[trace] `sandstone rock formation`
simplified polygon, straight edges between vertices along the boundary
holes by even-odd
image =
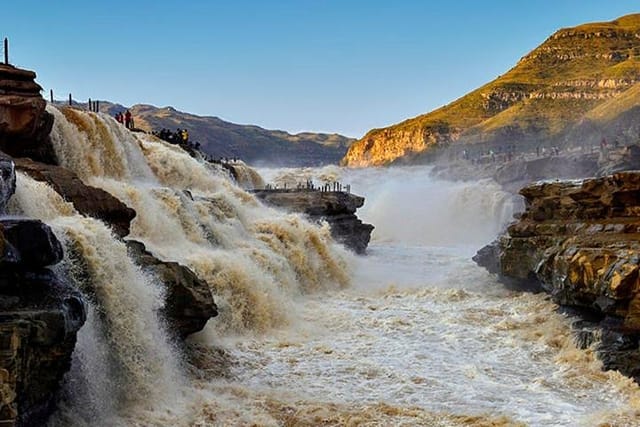
[[[485,150],[513,143],[522,151],[520,147],[542,142],[562,146],[577,140],[571,135],[580,135],[579,140],[601,138],[603,134],[627,138],[629,142],[635,142],[640,114],[637,95],[640,90],[640,64],[637,60],[637,53],[640,48],[640,14],[633,14],[608,22],[594,23],[557,31],[542,44],[526,55],[511,69],[487,84],[438,109],[386,128],[370,130],[364,137],[352,144],[342,161],[344,165],[357,167],[389,164],[400,157],[414,163],[429,162],[430,158],[423,154],[455,146],[481,147]]]
[[[617,369],[640,382],[640,353],[638,349],[640,332],[640,173],[635,171],[576,181],[536,183],[520,190],[526,201],[526,210],[496,243],[497,247],[484,249],[475,259],[490,269],[497,269],[491,255],[497,255],[500,274],[527,284],[536,281],[561,305],[577,308],[588,314],[591,321],[595,320],[603,330],[599,353],[607,369]]]
[[[55,408],[56,392],[65,372],[69,369],[77,332],[85,321],[86,315],[84,303],[81,296],[77,291],[61,281],[47,267],[60,261],[63,255],[62,247],[48,227],[37,220],[1,220],[0,225],[0,241],[2,249],[0,276],[0,341],[2,350],[0,354],[0,425],[41,425]]]
[[[86,185],[82,181],[76,174],[69,170],[59,166],[49,165],[23,158],[14,160],[17,170],[27,174],[36,180],[46,182],[66,200],[72,202],[78,212],[101,220],[109,224],[117,235],[123,237],[129,234],[130,222],[136,215],[135,211],[104,190]]]
[[[48,163],[55,163],[55,154],[49,139],[49,134],[53,124],[53,116],[45,111],[46,103],[39,92],[43,89],[34,80],[36,76],[34,72],[17,68],[6,64],[0,64],[0,150],[15,157],[29,157]]]
[[[364,204],[365,198],[344,192],[323,192],[303,189],[301,190],[256,190],[252,192],[258,198],[269,205],[276,206],[291,211],[305,214],[313,220],[325,220],[329,223],[333,238],[359,254],[365,253],[374,225],[363,223],[355,214],[356,210]]]
[[[144,244],[130,239],[127,244],[130,253],[139,265],[146,271],[151,273],[165,285],[165,305],[161,313],[168,322],[171,331],[183,339],[189,335],[203,329],[207,321],[218,314],[217,309],[208,284],[196,276],[190,269],[175,262],[167,262],[159,260],[146,250]]]

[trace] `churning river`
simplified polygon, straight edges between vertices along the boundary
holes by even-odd
[[[228,426],[483,426],[514,425],[553,426],[637,425],[640,407],[638,386],[615,372],[602,372],[591,351],[576,350],[570,331],[571,319],[557,313],[547,296],[509,291],[470,260],[475,251],[492,240],[510,220],[519,203],[490,182],[455,183],[434,179],[426,168],[344,170],[336,167],[317,169],[260,169],[264,181],[273,183],[336,180],[351,184],[352,191],[367,198],[359,218],[376,226],[367,256],[357,257],[330,240],[327,227],[314,226],[300,217],[265,207],[233,183],[222,170],[194,159],[173,146],[143,135],[132,135],[108,116],[49,108],[56,118],[53,142],[62,165],[75,171],[86,183],[106,189],[138,212],[129,237],[142,241],[157,257],[186,265],[209,283],[221,313],[186,344],[173,343],[156,314],[163,298],[154,278],[145,274],[130,258],[124,245],[102,222],[82,216],[48,187],[20,173],[11,213],[40,218],[50,224],[67,249],[63,269],[90,298],[89,318],[79,335],[71,371],[66,378],[64,397],[51,425]]]

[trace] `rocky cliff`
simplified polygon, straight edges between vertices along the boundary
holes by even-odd
[[[519,192],[525,197],[526,210],[491,247],[483,249],[475,258],[480,264],[521,285],[539,284],[559,304],[579,310],[589,320],[581,323],[581,344],[589,346],[599,334],[598,352],[606,369],[616,369],[640,381],[640,352],[638,348],[640,335],[640,171],[616,173],[600,178],[560,182],[541,182],[526,187]]]
[[[640,79],[640,13],[619,18],[611,22],[587,24],[572,28],[559,30],[538,47],[521,59],[512,69],[488,84],[437,110],[383,129],[374,129],[352,145],[343,160],[343,164],[356,167],[386,164],[400,158],[408,158],[413,162],[429,161],[419,154],[451,145],[478,144],[494,147],[507,143],[522,145],[540,142],[566,144],[576,132],[581,135],[588,130],[600,138],[603,132],[616,132],[621,138],[627,134],[620,127],[612,125],[629,122],[625,114],[630,114],[638,121],[640,113],[624,94],[631,89],[638,90]],[[598,110],[602,105],[614,103],[618,98],[623,99],[616,114],[604,120],[596,120],[603,115]],[[626,136],[637,138],[637,132]]]
[[[356,210],[364,204],[364,198],[346,192],[330,191],[325,192],[304,189],[296,190],[257,190],[251,191],[255,196],[269,205],[279,207],[289,211],[303,213],[313,220],[318,221],[327,221],[331,228],[332,237],[360,255],[365,252],[369,242],[371,233],[374,229],[374,225],[363,223],[355,214]]]
[[[76,334],[85,321],[86,315],[84,302],[79,292],[57,277],[49,267],[61,261],[63,256],[62,247],[49,227],[39,221],[24,219],[2,219],[0,226],[0,425],[41,425],[55,408],[56,394],[64,373],[69,369],[76,339]],[[4,159],[1,163],[2,201],[3,207],[15,189],[15,177],[12,163]]]

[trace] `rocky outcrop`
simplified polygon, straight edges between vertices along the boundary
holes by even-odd
[[[35,180],[46,182],[66,200],[72,202],[78,212],[101,220],[109,224],[117,235],[123,237],[129,234],[130,223],[136,214],[134,210],[130,208],[109,193],[101,189],[85,185],[79,177],[71,171],[62,167],[44,164],[24,158],[15,160],[16,169],[27,174]]]
[[[536,183],[521,190],[527,209],[497,242],[497,248],[487,249],[476,258],[492,269],[491,252],[499,257],[499,271],[503,276],[526,283],[537,281],[559,305],[574,307],[589,314],[589,321],[582,326],[583,334],[592,335],[595,323],[602,331],[598,351],[607,369],[617,369],[640,382],[640,353],[638,349],[640,329],[640,172],[635,171],[576,181]],[[585,339],[585,345],[594,340]]]
[[[252,192],[256,197],[267,204],[291,211],[305,214],[313,220],[326,220],[331,227],[332,237],[360,255],[365,253],[374,225],[363,223],[355,214],[356,210],[364,204],[365,198],[344,192],[332,191],[324,192],[304,189],[296,190],[274,190],[256,190]]]
[[[58,279],[54,273],[47,267],[60,261],[63,255],[62,247],[49,228],[38,220],[1,220],[0,225],[0,246],[2,250],[0,276],[0,426],[21,426],[42,425],[55,407],[56,394],[63,376],[69,369],[77,332],[85,321],[86,315],[84,303],[78,292]]]
[[[46,103],[39,92],[43,89],[35,81],[36,74],[32,71],[24,70],[5,64],[0,64],[0,150],[15,157],[29,157],[48,163],[56,163],[56,157],[49,136],[53,123],[53,116],[45,111]]]
[[[165,304],[162,310],[162,315],[166,319],[171,330],[179,337],[183,339],[189,335],[203,329],[207,321],[218,314],[217,309],[208,284],[203,280],[199,279],[190,269],[175,262],[167,262],[159,260],[147,251],[143,243],[129,240],[127,244],[129,252],[139,265],[146,271],[154,275],[165,287]]]
[[[357,167],[378,166],[387,164],[398,158],[419,153],[431,147],[440,147],[456,140],[459,136],[459,130],[453,129],[443,123],[437,123],[413,128],[387,129],[378,129],[370,131],[360,140],[351,145],[341,163],[346,166]]]

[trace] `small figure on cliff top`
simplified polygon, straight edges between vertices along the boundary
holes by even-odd
[[[133,129],[132,118],[131,112],[127,109],[124,116],[125,126],[128,129]]]

